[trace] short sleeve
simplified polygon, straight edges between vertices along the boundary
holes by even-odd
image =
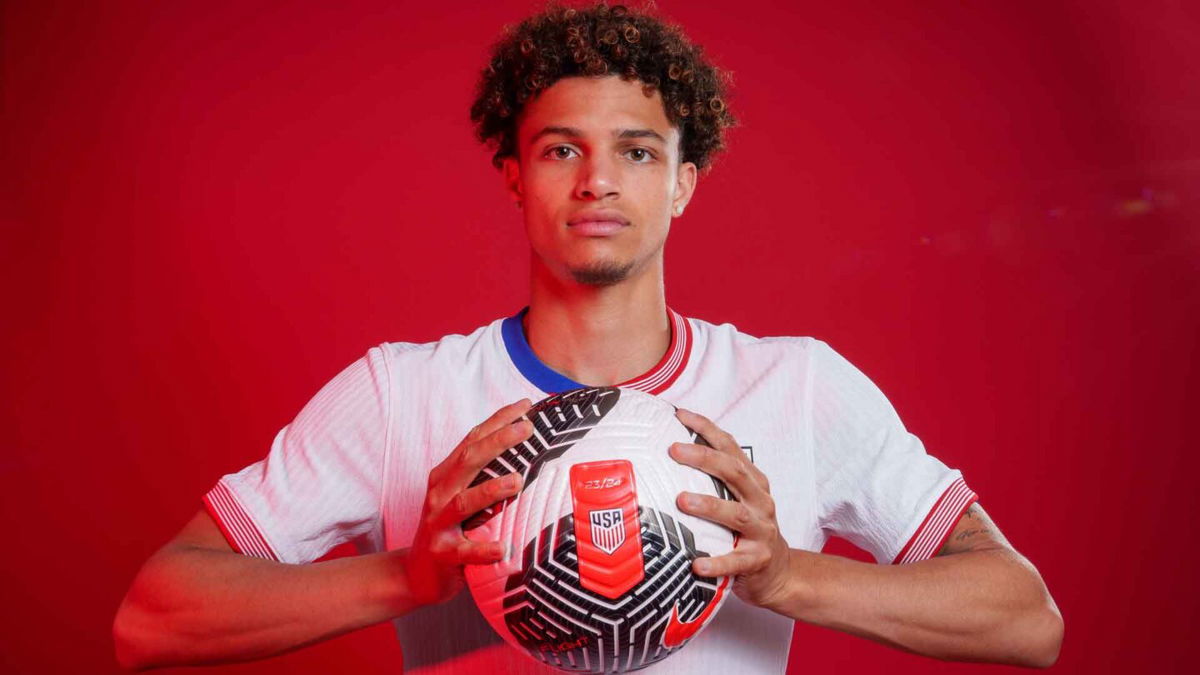
[[[379,527],[383,469],[390,424],[390,381],[386,351],[375,347],[327,383],[294,419],[277,434],[265,459],[223,477],[204,497],[205,506],[234,549],[242,553],[292,563],[311,562],[336,546]]]
[[[813,434],[817,480],[819,524],[825,531],[848,540],[872,554],[879,563],[907,563],[927,559],[938,551],[966,508],[977,499],[960,474],[927,453],[919,439],[907,431],[886,397],[865,375],[822,341],[814,341],[812,356]]]

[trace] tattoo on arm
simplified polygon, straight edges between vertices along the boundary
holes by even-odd
[[[977,550],[1010,547],[1007,541],[979,504],[975,503],[970,506],[960,519],[943,546],[936,555],[941,556]]]

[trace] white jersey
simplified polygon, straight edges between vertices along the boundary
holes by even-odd
[[[417,528],[429,472],[480,422],[505,405],[525,397],[533,400],[581,386],[539,362],[525,338],[520,314],[491,323],[466,336],[453,335],[429,344],[387,343],[374,348],[325,386],[287,427],[278,432],[267,458],[221,480],[205,497],[205,504],[236,551],[290,563],[308,563],[342,542],[354,541],[361,553],[408,548]],[[926,454],[920,441],[906,430],[886,398],[868,378],[821,341],[810,338],[758,338],[672,312],[672,341],[664,358],[648,373],[620,385],[656,394],[674,405],[701,413],[735,437],[769,479],[782,534],[791,547],[819,552],[831,534],[846,538],[884,563],[916,562],[934,555],[974,496],[958,473]],[[448,602],[418,610],[395,620],[406,670],[421,674],[474,672],[557,673],[504,643],[474,606],[466,590]],[[701,672],[785,673],[793,625],[792,620],[731,596],[709,626],[676,654],[645,669],[646,673]]]

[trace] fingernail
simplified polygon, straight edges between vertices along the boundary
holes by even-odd
[[[711,564],[705,559],[700,559],[695,562],[695,569],[697,573],[703,574],[707,574],[711,568]]]
[[[522,476],[516,473],[507,475],[504,479],[505,486],[510,488],[518,486],[521,482]]]
[[[699,497],[693,494],[689,493],[683,493],[683,501],[684,505],[690,508],[695,508],[700,505],[700,501]]]

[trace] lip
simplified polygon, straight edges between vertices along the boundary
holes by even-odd
[[[571,217],[567,223],[568,227],[578,234],[585,236],[607,236],[613,234],[630,225],[630,221],[617,210],[596,210],[581,213]]]

